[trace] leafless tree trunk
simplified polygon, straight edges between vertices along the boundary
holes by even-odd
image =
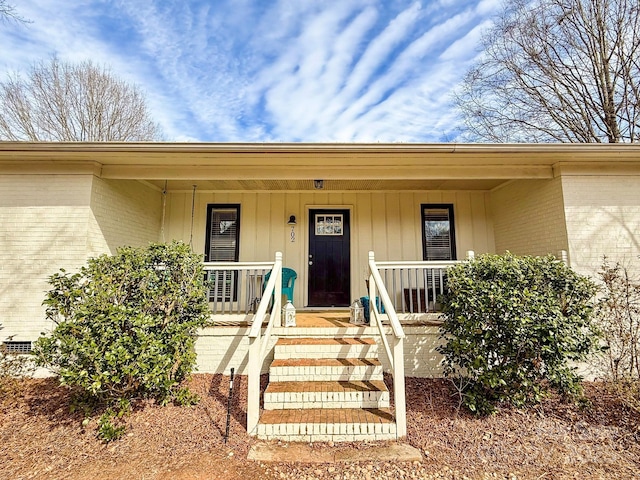
[[[53,141],[153,141],[161,138],[160,127],[151,120],[144,96],[140,89],[114,77],[109,70],[99,67],[88,61],[77,64],[62,62],[53,56],[49,61],[35,64],[26,79],[18,75],[9,76],[6,82],[0,82],[0,140]]]
[[[470,140],[501,142],[640,142],[640,2],[636,0],[534,0],[511,0],[483,41],[484,51],[477,63],[468,73],[456,98],[465,120]]]

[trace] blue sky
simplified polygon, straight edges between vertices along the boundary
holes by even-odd
[[[499,8],[500,0],[271,0],[10,0],[20,15],[32,21],[28,24],[0,23],[0,75],[5,79],[8,72],[27,71],[32,63],[55,54],[64,61],[91,60],[110,67],[116,75],[141,87],[146,93],[152,115],[159,122],[168,141],[257,142],[454,142],[460,131],[460,122],[451,104],[451,93],[478,53],[479,37]]]

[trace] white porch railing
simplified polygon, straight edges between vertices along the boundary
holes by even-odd
[[[273,326],[281,326],[282,278],[282,253],[277,251],[269,279],[259,301],[257,310],[249,332],[248,387],[247,430],[251,435],[255,430],[259,421],[260,399],[260,374],[267,352],[270,337]],[[262,325],[267,313],[267,309],[273,297],[273,302],[267,326],[262,336]]]
[[[374,252],[369,252],[369,268],[370,272],[369,281],[370,315],[370,325],[378,327],[379,333],[388,358],[392,368],[397,436],[402,437],[406,436],[406,401],[404,367],[404,341],[405,335],[396,313],[395,307],[390,298],[375,260]],[[393,350],[390,346],[385,332],[383,328],[379,310],[375,298],[380,298],[389,320],[392,336]]]
[[[434,313],[440,310],[438,299],[444,292],[446,288],[446,270],[452,266],[462,262],[453,260],[451,261],[390,261],[376,262],[376,266],[380,274],[396,313],[401,314]],[[470,250],[467,254],[467,259],[473,258],[474,252]]]
[[[282,264],[282,252],[276,252],[274,262],[205,262],[204,267],[209,283],[209,302],[212,314],[222,314],[229,319],[249,320],[253,317],[249,333],[247,429],[249,433],[253,432],[259,420],[260,374],[267,351],[271,331],[274,326],[281,326]],[[263,336],[262,325],[268,314],[268,323]],[[264,286],[265,275],[271,271],[269,279]],[[271,311],[267,311],[271,303]]]
[[[259,301],[263,294],[262,292],[265,276],[274,267],[274,262],[204,262],[204,268],[209,286],[208,297],[211,314],[222,314],[249,320],[257,310]]]
[[[379,334],[392,370],[394,389],[395,412],[398,437],[406,436],[406,403],[404,365],[404,341],[405,335],[397,313],[432,312],[437,310],[437,297],[444,292],[446,281],[446,269],[460,262],[457,261],[423,262],[414,261],[392,262],[376,262],[374,252],[369,252],[369,302],[371,326],[377,326]],[[384,310],[391,329],[391,344],[382,326],[382,310]],[[467,258],[473,258],[473,251],[467,253]]]

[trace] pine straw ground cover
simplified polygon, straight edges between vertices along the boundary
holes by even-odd
[[[70,394],[53,379],[25,380],[16,397],[0,399],[0,479],[152,479],[157,480],[294,478],[299,479],[452,478],[540,478],[551,479],[574,478],[640,478],[640,415],[625,408],[599,383],[586,383],[586,393],[591,405],[583,408],[566,404],[556,398],[550,398],[539,407],[530,411],[504,410],[489,418],[477,419],[458,411],[455,391],[447,381],[407,378],[408,442],[423,452],[423,461],[408,464],[372,462],[344,464],[256,463],[246,459],[249,448],[255,441],[245,433],[246,377],[236,378],[229,442],[223,443],[229,377],[199,374],[193,377],[190,387],[203,398],[196,407],[160,407],[148,402],[140,402],[129,419],[126,437],[116,442],[105,445],[95,438],[95,420],[82,427],[83,413],[70,413]],[[313,448],[371,449],[367,444],[335,445],[315,444]]]

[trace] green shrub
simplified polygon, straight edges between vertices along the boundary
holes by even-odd
[[[55,322],[55,329],[50,334],[39,338],[34,347],[37,365],[48,367],[58,374],[62,384],[79,387],[92,397],[118,413],[125,400],[144,397],[153,398],[163,403],[178,399],[193,399],[179,385],[191,373],[195,363],[195,337],[198,328],[205,326],[208,320],[208,308],[201,257],[192,253],[187,245],[175,242],[171,244],[152,244],[145,248],[122,247],[114,256],[105,255],[89,260],[79,273],[69,274],[63,270],[50,278],[51,289],[45,298],[47,317]],[[109,432],[114,438],[123,433],[117,429]]]
[[[444,356],[444,375],[455,379],[460,391],[462,404],[477,414],[492,413],[501,402],[520,407],[538,402],[551,387],[565,394],[577,394],[581,392],[580,378],[569,363],[584,359],[597,345],[597,331],[591,319],[592,303],[596,288],[590,280],[577,274],[563,263],[552,257],[519,257],[508,253],[504,255],[485,255],[448,269],[447,293],[443,298],[443,324],[441,328],[442,346],[438,349]]]

